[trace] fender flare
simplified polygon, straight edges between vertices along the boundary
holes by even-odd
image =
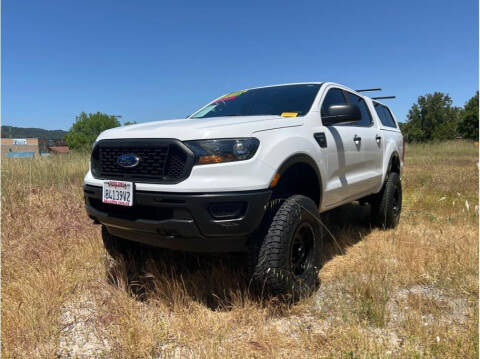
[[[394,159],[398,160],[399,165],[400,167],[400,156],[396,150],[394,151],[393,151],[390,157],[385,175],[385,177],[383,183],[384,183],[388,180],[389,176],[390,172],[391,174],[392,164]],[[401,167],[398,168],[401,169]],[[398,174],[401,175],[401,173]]]
[[[300,163],[308,165],[309,167],[313,169],[316,175],[318,183],[319,189],[319,208],[322,202],[323,196],[323,186],[322,177],[319,169],[316,163],[313,158],[308,155],[303,153],[298,153],[300,154],[295,154],[289,157],[285,160],[282,163],[279,167],[276,172],[281,176],[292,166]]]

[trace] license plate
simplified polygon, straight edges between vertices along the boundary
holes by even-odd
[[[126,206],[133,206],[133,183],[131,182],[117,181],[111,180],[109,181],[104,181],[103,185],[102,202],[105,203]]]

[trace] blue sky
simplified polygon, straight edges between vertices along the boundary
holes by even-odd
[[[2,124],[25,127],[40,127],[50,129],[68,129],[81,111],[123,115],[122,120],[139,122],[184,117],[219,95],[234,90],[270,84],[305,81],[335,81],[354,88],[381,87],[384,95],[396,95],[397,99],[388,101],[399,120],[405,121],[408,110],[421,94],[436,91],[449,92],[456,106],[462,106],[478,89],[478,2],[474,0],[452,1],[439,0],[433,1],[238,1],[234,2],[194,1],[126,1],[2,0]]]

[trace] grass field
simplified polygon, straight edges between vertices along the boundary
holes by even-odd
[[[478,148],[469,142],[449,142],[429,145],[408,145],[403,177],[404,205],[399,227],[390,231],[371,229],[368,224],[368,206],[352,205],[345,206],[324,217],[334,237],[329,244],[329,260],[320,272],[321,286],[314,296],[289,307],[274,299],[259,301],[248,295],[242,256],[233,256],[229,258],[185,255],[164,251],[144,252],[145,261],[114,263],[102,249],[99,226],[93,226],[84,212],[81,185],[88,166],[88,157],[79,154],[30,160],[7,159],[2,161],[2,298],[1,341],[3,358],[91,358],[133,358],[194,357],[209,358],[282,357],[298,358],[339,357],[351,358],[394,357],[477,358],[478,351]]]

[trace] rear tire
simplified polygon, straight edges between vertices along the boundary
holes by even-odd
[[[253,267],[252,282],[255,288],[263,293],[280,296],[287,299],[297,300],[302,297],[310,295],[316,288],[318,283],[318,272],[322,263],[322,248],[324,237],[324,232],[320,220],[320,216],[316,205],[310,198],[300,195],[294,195],[283,203],[275,214],[264,239],[256,253],[251,251],[250,255],[256,262]]]
[[[402,188],[399,174],[395,172],[391,172],[382,190],[377,194],[373,196],[371,203],[371,214],[373,223],[383,229],[395,228],[398,224],[402,206]]]

